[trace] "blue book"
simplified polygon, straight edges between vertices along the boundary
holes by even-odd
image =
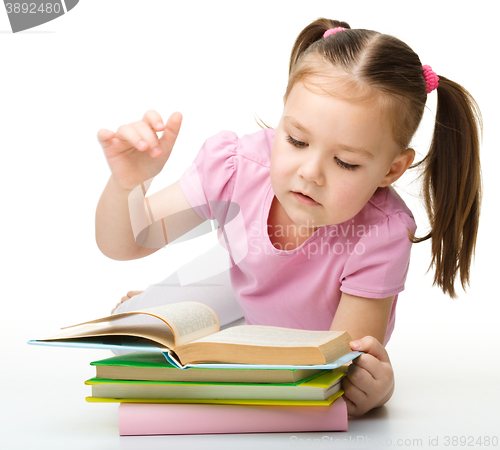
[[[147,309],[113,315],[62,329],[60,333],[48,338],[29,341],[28,344],[110,349],[154,351],[162,352],[169,362],[179,368],[199,367],[212,368],[293,368],[330,369],[338,367],[357,357],[360,353],[351,351],[349,343],[352,339],[347,332],[337,331],[320,331],[302,330],[268,326],[246,325],[232,327],[221,331],[217,315],[209,306],[195,302],[182,302]]]

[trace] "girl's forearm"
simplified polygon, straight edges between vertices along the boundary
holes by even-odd
[[[154,249],[146,249],[138,245],[135,240],[131,224],[131,220],[129,210],[129,197],[131,190],[124,189],[116,182],[113,176],[111,176],[101,196],[97,206],[95,223],[96,227],[96,242],[101,252],[110,258],[117,260],[128,260],[140,258],[155,251]]]

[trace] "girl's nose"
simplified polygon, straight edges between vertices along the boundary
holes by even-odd
[[[314,183],[320,186],[324,185],[324,168],[325,162],[318,158],[310,158],[304,161],[303,161],[298,170],[298,175],[303,178],[308,182]]]

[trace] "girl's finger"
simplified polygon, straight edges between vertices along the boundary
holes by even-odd
[[[178,136],[182,121],[182,114],[179,112],[174,112],[169,118],[165,126],[165,130],[161,136],[160,141],[165,147],[169,152],[172,149]]]
[[[351,364],[347,370],[346,377],[349,381],[349,382],[360,390],[365,392],[366,386],[368,386],[371,380],[373,382],[373,377],[370,372],[365,369],[354,364]]]
[[[133,296],[135,296],[140,294],[144,291],[130,291],[125,295],[127,295],[129,299],[130,298]]]
[[[390,362],[388,354],[384,346],[375,338],[371,336],[366,336],[361,339],[351,342],[351,349],[364,352],[374,356],[381,361]]]
[[[368,372],[374,379],[378,379],[382,377],[382,362],[372,355],[368,354],[362,354],[354,360],[349,367],[354,366],[349,370],[353,370],[357,367],[361,368]]]
[[[158,152],[154,152],[155,148],[156,149],[160,150],[160,142],[156,133],[147,122],[141,121],[133,123],[133,126],[137,133],[141,136],[142,140],[147,144],[147,148],[150,152],[151,156],[156,157]]]
[[[100,129],[97,134],[97,137],[98,141],[103,148],[110,147],[108,146],[112,145],[112,140],[115,135],[113,131],[105,129]]]
[[[145,113],[142,120],[149,124],[152,129],[157,132],[161,131],[165,128],[164,127],[163,121],[159,113],[154,110],[150,110]]]
[[[356,386],[345,376],[342,381],[342,388],[344,391],[344,396],[356,405],[361,405],[367,401],[367,394]]]
[[[134,126],[130,125],[124,125],[119,127],[115,134],[115,137],[127,143],[133,147],[140,151],[144,151],[148,149],[148,146],[146,142],[142,137],[137,131]]]

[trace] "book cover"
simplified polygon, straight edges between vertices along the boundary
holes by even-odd
[[[162,349],[148,344],[143,344],[138,342],[120,343],[111,343],[104,339],[97,339],[91,341],[52,341],[30,340],[27,344],[34,345],[81,348],[89,348],[107,350],[153,351],[161,353],[169,363],[178,368],[184,370],[194,368],[233,369],[309,369],[317,370],[322,369],[334,369],[348,363],[362,354],[362,352],[352,351],[337,359],[327,364],[313,364],[309,365],[299,364],[254,364],[232,363],[208,363],[188,364],[184,366],[179,365],[175,360],[171,359],[168,352],[162,351]]]
[[[341,396],[329,406],[296,406],[274,405],[235,405],[213,404],[157,404],[123,403],[119,405],[119,432],[121,436],[140,435],[199,434],[232,433],[304,432],[325,431],[346,431],[348,427],[348,416],[345,402]]]
[[[113,398],[86,397],[86,401],[90,403],[150,403],[183,404],[220,404],[243,405],[275,405],[298,406],[327,406],[332,404],[333,402],[344,394],[344,390],[339,390],[326,400],[276,400],[254,399],[174,399],[168,398],[164,399],[124,398],[119,399]]]

